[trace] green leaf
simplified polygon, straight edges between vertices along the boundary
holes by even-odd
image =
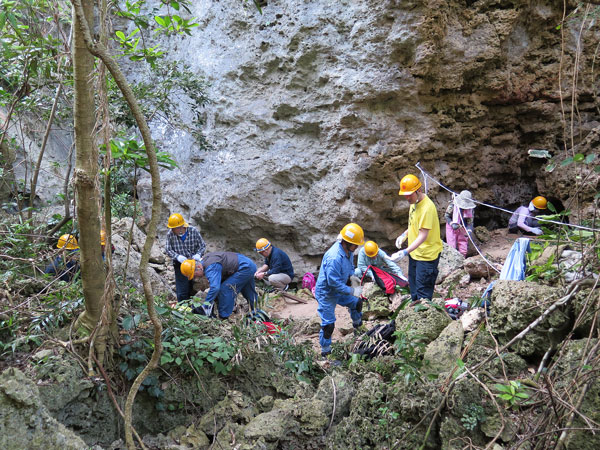
[[[553,172],[556,167],[556,161],[550,161],[546,167],[545,170],[550,173]]]
[[[4,26],[6,21],[6,13],[4,12],[0,12],[0,28],[1,30]]]
[[[573,157],[568,157],[560,163],[561,168],[562,167],[566,166],[570,164],[574,161]]]
[[[575,155],[574,154],[573,161],[578,162],[584,161],[585,155],[579,153]]]
[[[133,328],[134,321],[132,316],[127,316],[123,319],[122,324],[122,326],[124,330],[131,330],[132,326]]]
[[[175,1],[171,1],[170,4],[172,8],[178,11],[180,10],[180,6],[179,2]]]
[[[126,40],[126,38],[125,34],[121,31],[116,31],[115,34],[119,39],[122,42]]]
[[[509,401],[513,399],[514,397],[513,395],[509,394],[500,394],[499,397],[504,400]]]
[[[589,164],[595,160],[596,156],[597,155],[593,153],[588,155],[587,155],[584,161],[585,164]]]
[[[166,27],[167,26],[167,22],[163,16],[155,16],[154,18],[157,23],[162,27]]]

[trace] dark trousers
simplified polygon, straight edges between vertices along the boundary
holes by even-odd
[[[439,257],[432,261],[421,261],[413,259],[409,254],[409,264],[408,273],[410,293],[412,301],[423,299],[432,299],[434,288],[438,273]]]
[[[182,274],[180,268],[181,264],[177,261],[174,261],[174,269],[175,275],[176,289],[177,301],[180,302],[189,299],[191,296],[193,284],[193,281],[188,279],[185,275]]]

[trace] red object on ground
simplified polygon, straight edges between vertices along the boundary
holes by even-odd
[[[262,322],[266,329],[265,331],[269,334],[279,334],[281,331],[281,327],[277,325],[272,322]]]

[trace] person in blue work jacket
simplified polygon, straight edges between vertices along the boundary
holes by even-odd
[[[255,274],[255,277],[260,280],[264,280],[267,284],[271,285],[280,290],[287,290],[289,284],[294,277],[293,267],[289,257],[284,251],[274,246],[265,238],[260,238],[256,243],[255,250],[265,258],[264,265],[259,268]]]
[[[180,213],[173,213],[168,220],[168,230],[165,249],[168,256],[172,258],[175,276],[177,301],[180,302],[189,299],[192,293],[192,282],[185,276],[181,272],[181,264],[187,259],[193,259],[198,261],[205,253],[206,245],[199,231],[195,227],[189,226]]]
[[[318,311],[321,321],[321,328],[319,338],[321,349],[321,355],[325,357],[331,353],[331,339],[335,326],[335,307],[339,305],[348,307],[354,327],[358,329],[362,324],[362,301],[361,296],[362,286],[352,287],[346,284],[354,273],[353,254],[357,247],[364,244],[364,233],[362,228],[353,222],[343,226],[341,233],[341,241],[336,241],[333,245],[325,254],[322,261],[315,289],[315,296],[318,302]]]
[[[359,252],[358,257],[357,267],[355,271],[355,276],[361,279],[369,266],[374,266],[393,274],[405,281],[408,281],[401,269],[396,263],[391,260],[387,253],[380,249],[375,241],[367,241],[364,246]],[[370,270],[366,275],[366,278],[373,279],[372,275]]]
[[[198,261],[191,259],[185,260],[181,265],[181,271],[190,281],[203,276],[207,278],[210,287],[205,299],[204,305],[194,311],[210,317],[214,303],[217,299],[219,316],[223,320],[231,315],[233,311],[237,294],[241,293],[248,302],[251,310],[254,309],[255,301],[257,297],[254,280],[254,275],[256,271],[256,266],[254,262],[245,256],[234,252],[209,252]]]
[[[45,267],[44,273],[46,274],[55,276],[63,281],[68,282],[76,278],[79,273],[79,247],[76,237],[70,234],[65,234],[59,237],[56,247],[62,250],[61,254],[55,257],[50,264]]]

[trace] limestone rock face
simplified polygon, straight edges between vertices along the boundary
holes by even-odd
[[[564,170],[547,173],[541,169],[547,161],[528,157],[529,148],[546,149],[559,155],[562,130],[560,100],[556,83],[561,61],[561,34],[554,29],[563,14],[561,2],[517,0],[499,3],[448,0],[304,2],[299,0],[267,2],[260,15],[250,2],[206,0],[190,6],[200,25],[185,41],[175,38],[162,42],[173,60],[185,61],[193,71],[207,76],[210,103],[202,112],[182,110],[183,118],[201,114],[205,122],[205,135],[214,150],[202,151],[189,133],[174,133],[156,119],[151,125],[161,149],[173,153],[180,169],[162,172],[163,224],[171,212],[182,212],[189,222],[200,227],[211,248],[249,253],[258,237],[266,236],[290,255],[298,271],[313,270],[344,224],[352,220],[364,227],[367,235],[387,250],[408,222],[408,203],[398,196],[398,180],[407,172],[420,173],[414,166],[418,161],[429,173],[457,192],[468,187],[476,199],[512,209],[535,193],[550,189],[564,200],[573,193]],[[579,106],[575,135],[588,133],[595,125],[593,102]],[[451,195],[429,180],[428,193],[442,214]],[[487,224],[505,224],[509,216],[479,206],[476,217]],[[567,32],[562,69],[572,72],[573,35]],[[138,191],[149,216],[150,185],[148,177],[139,182]],[[595,43],[585,41],[580,65],[591,66]],[[577,85],[580,98],[592,91],[586,78]]]
[[[18,369],[14,368],[9,368],[0,375],[0,421],[2,428],[0,435],[0,447],[7,450],[35,449],[54,450],[83,450],[89,448],[83,440],[52,417],[40,399],[37,386]]]

